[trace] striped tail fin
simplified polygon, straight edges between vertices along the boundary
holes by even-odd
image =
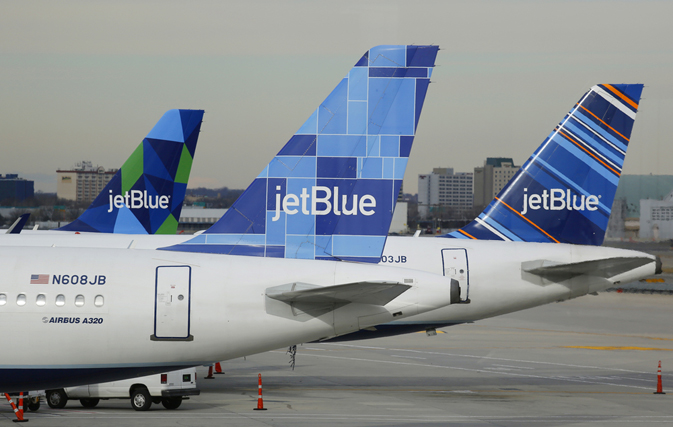
[[[461,229],[442,236],[467,239],[565,243],[588,245],[601,245],[604,238],[643,88],[643,84],[598,84],[586,93],[498,195],[474,221]]]
[[[172,234],[176,233],[202,121],[204,110],[179,110],[167,111],[88,208],[78,219],[59,229],[64,231],[139,234]]]
[[[366,53],[219,221],[203,233],[184,243],[163,249],[170,250],[287,258],[349,260],[378,263],[383,250],[438,50],[437,46],[401,46],[376,46]]]

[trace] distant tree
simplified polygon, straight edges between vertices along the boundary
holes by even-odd
[[[11,226],[19,217],[25,213],[29,213],[30,211],[31,210],[23,209],[13,209],[9,214],[6,222],[7,226]],[[29,221],[33,221],[32,216],[29,220]]]
[[[186,193],[187,198],[192,200],[194,202],[202,202],[206,208],[229,208],[245,190],[235,189],[229,189],[228,187],[224,187],[216,189],[211,189],[200,187],[193,189],[188,189]]]

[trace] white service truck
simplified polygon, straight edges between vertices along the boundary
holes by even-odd
[[[177,409],[181,404],[183,399],[188,399],[188,396],[199,395],[200,391],[196,385],[196,372],[195,368],[194,368],[111,382],[73,387],[62,389],[46,390],[46,399],[49,406],[54,409],[63,408],[69,399],[78,399],[84,408],[94,408],[101,399],[130,399],[132,408],[139,411],[147,411],[153,403],[161,403],[166,409]]]

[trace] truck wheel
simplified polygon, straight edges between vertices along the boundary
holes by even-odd
[[[95,398],[82,398],[84,399],[80,399],[80,403],[83,407],[88,408],[92,408],[96,407],[100,400],[101,399]]]
[[[133,389],[131,396],[131,404],[134,410],[139,411],[148,411],[152,404],[152,399],[148,391],[145,387]]]
[[[55,409],[60,409],[65,407],[67,403],[68,399],[67,395],[63,389],[58,389],[56,390],[50,390],[46,391],[46,396],[47,402],[49,407]]]
[[[39,397],[35,398],[33,398],[29,399],[29,401],[27,405],[28,410],[32,412],[35,412],[39,410],[41,404],[40,403]]]
[[[176,409],[180,406],[182,402],[182,398],[180,397],[176,397],[178,398],[166,398],[162,400],[162,405],[167,409],[172,410]]]

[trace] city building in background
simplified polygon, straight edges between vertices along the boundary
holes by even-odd
[[[622,175],[615,195],[615,199],[613,204],[606,237],[610,239],[625,239],[667,240],[673,238],[673,198],[670,194],[673,190],[673,175]]]
[[[454,173],[453,168],[434,168],[431,174],[418,175],[418,210],[420,218],[425,219],[441,216],[445,214],[467,211],[472,209],[473,205],[473,173],[469,172],[462,172]]]
[[[0,173],[0,201],[10,199],[17,201],[21,201],[34,196],[34,181],[21,178],[19,178],[18,174],[7,174],[4,176]]]
[[[474,167],[474,195],[473,204],[475,208],[483,208],[487,206],[504,187],[517,172],[521,167],[515,166],[512,158],[489,157],[484,162],[484,167]]]
[[[57,197],[63,199],[89,203],[93,201],[96,197],[113,177],[118,169],[106,169],[101,166],[92,166],[91,161],[83,161],[76,164],[72,169],[65,170],[57,169]]]

